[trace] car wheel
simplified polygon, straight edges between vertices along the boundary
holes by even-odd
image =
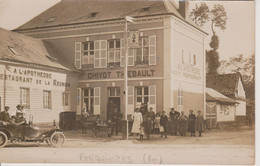
[[[50,140],[50,142],[52,146],[57,148],[62,146],[65,142],[65,135],[61,132],[55,132],[51,135]]]
[[[8,142],[8,138],[6,134],[4,132],[0,131],[0,148],[4,147],[7,143]]]

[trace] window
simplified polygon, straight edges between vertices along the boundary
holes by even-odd
[[[178,98],[177,106],[179,111],[182,111],[183,109],[183,91],[181,87],[178,88],[178,93],[177,100]]]
[[[63,93],[63,106],[66,106],[64,107],[69,106],[69,93]]]
[[[196,55],[194,53],[193,60],[193,64],[195,67],[196,63]]]
[[[109,40],[108,43],[108,65],[111,66],[119,66],[120,64],[120,40],[118,39],[116,40]]]
[[[136,87],[136,99],[137,103],[142,103],[147,104],[149,101],[149,87]]]
[[[82,43],[83,45],[83,50],[82,65],[88,64],[86,65],[93,64],[94,64],[94,42],[86,42]]]
[[[108,93],[109,97],[120,97],[120,88],[118,87],[112,87],[108,89],[108,90],[109,95]]]
[[[51,109],[51,91],[45,91],[44,89],[43,94],[43,108],[46,109]]]
[[[20,104],[24,106],[26,108],[30,108],[30,92],[29,88],[20,88]]]
[[[84,103],[86,107],[87,112],[92,115],[93,115],[94,111],[94,88],[87,88],[83,90],[84,99]]]
[[[133,49],[135,58],[135,64],[137,65],[148,64],[149,60],[149,41],[148,43],[149,38],[147,37],[140,37],[139,40],[139,46],[138,48],[130,48],[129,50],[131,51]]]
[[[9,50],[15,55],[19,55],[15,49],[13,47],[9,46],[8,45]]]

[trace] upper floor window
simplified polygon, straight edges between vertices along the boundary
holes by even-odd
[[[86,65],[93,64],[94,64],[94,42],[92,41],[88,42],[84,42],[83,45],[83,50],[82,65],[88,64]]]
[[[111,66],[119,66],[120,64],[120,40],[118,39],[114,40],[109,40],[108,43],[108,65]]]
[[[120,39],[113,39],[111,40],[98,40],[90,42],[75,42],[75,68],[81,69],[83,65],[90,65],[94,64],[94,68],[105,68],[108,66],[119,66],[124,67],[124,39],[118,40]],[[147,64],[152,65],[156,65],[156,35],[153,36],[139,37],[139,46],[135,48],[128,48],[128,65],[130,66]]]
[[[139,46],[138,48],[134,48],[134,52],[135,62],[136,65],[143,64],[148,64],[149,62],[149,38],[147,37],[140,37],[139,40]]]

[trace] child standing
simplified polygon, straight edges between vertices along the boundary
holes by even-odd
[[[140,140],[143,140],[144,132],[144,127],[143,122],[140,126],[140,134],[139,132],[140,136]]]
[[[160,131],[159,132],[160,125],[160,114],[158,113],[156,113],[156,116],[154,122],[154,131],[157,135]]]
[[[160,124],[163,128],[163,132],[161,132],[161,136],[162,138],[164,134],[165,138],[168,138],[167,135],[168,119],[168,116],[167,118],[166,114],[164,110],[162,113],[162,115],[160,119]]]

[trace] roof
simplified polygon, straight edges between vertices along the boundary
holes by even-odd
[[[230,98],[225,96],[217,91],[211,88],[206,88],[206,100],[207,102],[214,101],[220,102],[223,103],[228,103],[233,104],[237,103],[236,101]]]
[[[238,72],[236,73],[227,74],[215,75],[207,75],[206,80],[206,87],[211,88],[217,91],[226,96],[234,95],[236,91],[237,91],[239,78],[242,82],[243,87],[244,85],[242,79],[242,77],[240,73]]]
[[[23,25],[17,28],[16,30],[36,29],[38,28],[58,26],[84,23],[100,21],[120,19],[124,18],[125,16],[138,17],[159,15],[166,14],[170,14],[175,16],[181,19],[203,32],[203,31],[194,24],[191,20],[185,19],[181,16],[173,2],[169,0],[63,0],[55,5]]]
[[[0,28],[0,46],[1,44],[0,51],[0,60],[5,61],[22,63],[43,66],[48,67],[52,67],[58,69],[66,70],[70,70],[70,69],[60,64],[58,59],[56,58],[58,57],[53,57],[49,54],[44,45],[44,44],[41,40],[22,35],[17,33]]]

